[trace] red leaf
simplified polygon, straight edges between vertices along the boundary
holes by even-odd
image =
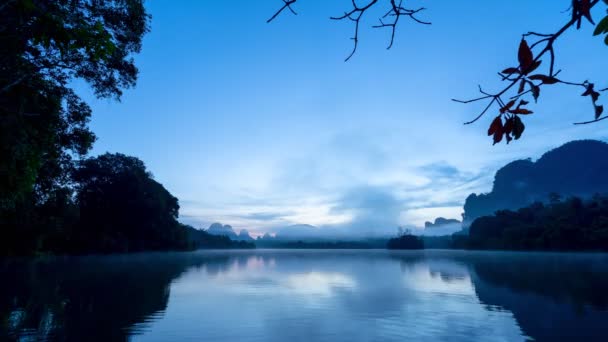
[[[504,127],[504,131],[507,136],[507,141],[511,140],[509,139],[509,134],[513,131],[514,125],[514,120],[515,119],[511,118],[507,120],[506,121]]]
[[[488,130],[488,136],[489,136],[496,133],[497,132],[502,132],[503,128],[501,117],[500,115],[493,120]]]
[[[526,80],[522,79],[519,86],[518,93],[519,94],[521,94],[524,90],[525,85],[525,81]]]
[[[525,39],[522,39],[520,43],[520,44],[518,52],[518,59],[520,64],[520,68],[522,71],[522,73],[527,74],[528,70],[532,65],[533,61],[533,56],[532,52],[527,43]]]
[[[501,73],[509,75],[514,74],[518,74],[520,73],[519,69],[514,67],[512,67],[504,69]]]
[[[526,115],[531,114],[534,112],[524,108],[518,108],[514,110],[512,110],[509,112],[515,114],[519,114]]]
[[[539,80],[543,82],[545,84],[554,84],[559,82],[559,79],[558,79],[554,77],[540,74],[537,74],[529,76],[529,79],[534,80]]]
[[[531,91],[536,102],[540,94],[540,87],[537,86],[533,84],[531,86]]]
[[[513,131],[513,135],[516,140],[520,138],[523,133],[525,129],[525,126],[521,120],[518,116],[515,116],[513,119],[513,126],[514,124]]]
[[[493,138],[493,145],[497,144],[498,143],[502,140],[503,136],[503,132],[495,132]]]
[[[515,100],[511,100],[511,101],[507,103],[504,107],[500,108],[500,113],[502,114],[509,110],[515,103]]]
[[[579,12],[591,23],[595,25],[590,13],[591,7],[590,0],[580,0],[579,7]]]
[[[539,67],[542,62],[543,61],[539,60],[535,62],[534,62],[526,72],[527,73],[529,73],[535,70]]]

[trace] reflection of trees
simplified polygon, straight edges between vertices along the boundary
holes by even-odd
[[[472,277],[477,295],[482,303],[511,311],[524,332],[536,340],[565,340],[576,339],[588,341],[593,340],[604,340],[608,333],[608,311],[608,267],[605,257],[580,256],[512,254],[493,258],[477,258],[472,264]]]
[[[439,273],[442,280],[447,282],[451,279],[463,276],[459,273],[453,274],[456,267],[431,267],[437,260],[466,266],[457,268],[461,270],[468,270],[478,298],[490,310],[508,310],[513,314],[524,333],[538,341],[553,340],[568,340],[578,338],[582,340],[604,340],[608,333],[608,293],[608,257],[600,255],[572,255],[542,253],[446,252],[439,252],[422,261],[411,258],[401,258],[402,269],[411,268],[413,264],[423,262],[429,263],[431,275]]]
[[[38,337],[53,340],[86,341],[95,340],[106,341],[127,340],[131,328],[134,324],[144,322],[156,313],[162,313],[167,307],[170,283],[190,267],[205,267],[210,274],[223,271],[232,263],[228,256],[193,253],[178,253],[174,254],[147,254],[123,256],[75,258],[51,261],[39,260],[28,262],[14,262],[4,265],[0,271],[3,281],[0,285],[0,339],[18,339],[20,335],[27,331]]]

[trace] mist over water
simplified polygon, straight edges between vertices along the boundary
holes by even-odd
[[[186,253],[152,254],[5,261],[0,268],[3,281],[0,288],[0,339],[17,340],[68,340],[72,341],[111,340],[159,341],[203,340],[210,341],[466,341],[569,340],[602,341],[608,334],[608,293],[608,255],[595,254],[523,253],[446,251],[325,250],[258,250],[254,251],[211,251]]]

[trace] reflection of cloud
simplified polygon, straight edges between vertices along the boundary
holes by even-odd
[[[295,215],[293,211],[285,211],[283,212],[257,212],[249,213],[241,215],[234,215],[244,219],[248,219],[258,221],[273,221],[284,218],[291,215]]]
[[[474,295],[474,287],[466,269],[458,266],[452,263],[421,263],[412,268],[405,269],[403,280],[404,285],[413,290],[417,291],[446,294],[455,295]],[[448,276],[451,274],[458,274],[458,276]]]
[[[289,275],[281,284],[290,290],[298,294],[329,296],[333,293],[334,289],[339,288],[354,288],[356,284],[352,278],[340,273],[334,273],[320,272],[312,271],[314,272],[299,274]]]

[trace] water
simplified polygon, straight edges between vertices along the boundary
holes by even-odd
[[[143,341],[506,341],[534,340],[543,341],[608,341],[608,254],[514,253],[449,251],[319,250],[258,250],[253,251],[211,251],[187,253],[163,253],[94,257],[2,261],[0,265],[0,340]]]

